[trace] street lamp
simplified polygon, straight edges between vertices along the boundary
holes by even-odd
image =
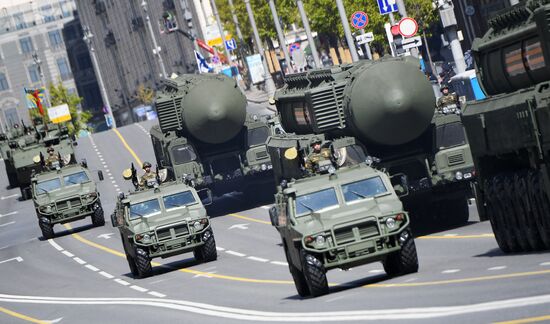
[[[101,96],[107,112],[111,120],[111,128],[117,128],[116,123],[111,107],[106,89],[104,84],[94,48],[93,49],[92,39],[94,36],[91,32],[87,26],[83,26],[84,35],[83,39],[86,43],[89,49],[90,55],[92,59],[92,65],[98,80]]]
[[[51,107],[50,104],[49,96],[46,87],[46,83],[44,78],[44,74],[42,68],[42,62],[39,57],[36,51],[32,55],[32,56],[34,63],[36,66],[39,73],[41,84],[41,85],[44,89],[45,96],[46,100],[45,99],[46,105],[47,107]]]
[[[164,64],[162,57],[160,53],[161,49],[158,45],[156,39],[152,25],[150,19],[148,12],[148,6],[146,1],[142,0],[141,4],[140,5],[142,8],[145,14],[145,18],[151,37],[153,44],[153,54],[157,56],[162,74],[161,77],[168,78],[168,77]]]

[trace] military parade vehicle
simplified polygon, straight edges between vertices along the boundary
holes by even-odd
[[[30,134],[20,137],[16,141],[10,142],[11,148],[9,152],[8,162],[12,166],[17,185],[20,187],[22,200],[30,199],[32,194],[30,189],[31,179],[32,172],[38,173],[41,167],[39,158],[40,154],[46,155],[47,148],[51,147],[59,154],[66,164],[75,162],[74,146],[77,144],[71,138],[65,126],[51,124],[49,125],[41,125],[35,128]]]
[[[17,124],[12,127],[5,133],[0,134],[0,155],[4,161],[6,173],[9,183],[10,187],[14,188],[18,186],[17,175],[11,160],[10,159],[10,155],[13,150],[17,148],[19,140],[24,137],[33,137],[34,129],[27,127],[23,122],[21,127]]]
[[[150,132],[157,163],[162,168],[168,169],[168,179],[180,179],[184,178],[198,188],[210,188],[216,197],[232,191],[253,192],[259,188],[274,188],[271,163],[265,145],[266,137],[281,131],[276,117],[249,115],[246,111],[246,98],[237,86],[235,81],[223,75],[202,75],[182,75],[174,79],[163,80],[163,88],[158,91],[155,104],[158,116],[159,125],[153,127]]]
[[[407,176],[409,195],[402,200],[413,218],[433,219],[454,224],[464,224],[468,219],[468,198],[472,195],[470,186],[473,170],[459,118],[446,125],[447,118],[435,116],[435,98],[431,85],[419,68],[418,60],[410,57],[397,58],[386,58],[376,61],[362,61],[337,67],[317,69],[285,76],[285,86],[276,91],[274,99],[285,131],[300,134],[324,134],[330,139],[336,139],[342,136],[354,136],[366,149],[368,155],[381,159],[380,165],[391,174],[403,173]]]
[[[55,234],[53,229],[54,225],[68,223],[90,217],[94,226],[102,226],[105,224],[104,213],[100,199],[100,195],[85,162],[81,164],[76,164],[64,165],[64,161],[60,160],[49,167],[45,165],[44,157],[42,155],[41,160],[40,173],[34,174],[31,180],[31,185],[32,197],[38,219],[38,223],[42,233],[43,238],[48,239],[53,238]],[[103,180],[103,175],[101,171],[98,171],[99,180]]]
[[[483,37],[474,41],[472,50],[475,61],[478,78],[487,96],[485,100],[468,102],[463,112],[462,118],[470,144],[477,174],[476,193],[478,212],[490,220],[497,242],[502,251],[509,252],[550,249],[550,180],[549,176],[550,140],[550,14],[550,1],[528,0],[512,7],[497,15],[489,21],[490,29]]]
[[[125,171],[124,178],[132,181],[136,190],[127,194],[121,193],[118,197],[115,210],[111,217],[112,225],[119,229],[123,246],[131,272],[134,276],[142,278],[150,276],[152,272],[151,259],[159,257],[165,258],[193,251],[195,259],[199,262],[209,262],[217,259],[216,243],[207,212],[196,190],[192,187],[180,181],[164,182],[167,176],[166,170],[157,171],[157,176],[148,180],[141,185],[138,180],[135,169],[132,164],[132,168]],[[209,199],[206,203],[211,203],[211,194]]]
[[[387,274],[391,276],[415,272],[419,269],[414,239],[409,229],[410,219],[394,188],[403,196],[408,192],[404,175],[395,175],[392,179],[385,173],[370,166],[362,148],[352,137],[343,137],[323,144],[330,153],[330,158],[319,161],[315,172],[304,171],[304,162],[309,154],[311,137],[289,134],[270,138],[267,143],[277,181],[281,183],[275,196],[275,205],[270,210],[271,223],[276,227],[281,236],[290,272],[300,296],[327,294],[329,290],[325,271],[337,268],[346,270],[364,264],[381,261]]]

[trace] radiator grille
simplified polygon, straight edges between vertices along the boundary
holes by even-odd
[[[173,239],[183,236],[184,236],[189,234],[189,230],[187,224],[188,223],[180,223],[172,226],[166,227],[161,228],[156,230],[156,233],[158,241],[161,241]]]
[[[78,198],[73,198],[68,200],[60,201],[56,202],[57,209],[60,210],[64,210],[82,206],[82,202],[81,202],[80,198],[76,197]]]
[[[353,225],[340,228],[334,230],[336,242],[338,244],[343,244],[355,241],[354,227],[356,228],[360,238],[367,238],[379,235],[379,230],[376,221],[369,221],[362,223]]]
[[[459,154],[448,155],[447,157],[448,159],[448,163],[450,166],[464,163],[464,157],[463,153],[457,153]]]
[[[181,97],[176,97],[170,100],[162,101],[157,101],[155,106],[156,106],[157,113],[160,127],[163,132],[172,131],[181,128],[180,117],[181,119]]]
[[[346,84],[343,83],[339,84],[333,84],[331,88],[326,87],[318,92],[310,92],[311,105],[313,110],[313,117],[315,124],[316,132],[320,132],[340,128],[344,128],[345,124],[343,104],[344,91]]]

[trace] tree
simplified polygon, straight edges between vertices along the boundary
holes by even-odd
[[[57,84],[53,83],[49,84],[49,93],[50,103],[52,107],[64,104],[68,104],[71,117],[71,121],[68,127],[70,134],[76,134],[82,129],[86,129],[86,122],[92,117],[91,113],[87,111],[83,111],[79,113],[77,108],[83,99],[74,93],[70,93],[66,87],[65,87],[60,79]]]

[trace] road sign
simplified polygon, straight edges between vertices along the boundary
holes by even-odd
[[[235,40],[236,39],[225,40],[225,46],[227,49],[228,50],[235,50],[237,48],[237,44]]]
[[[398,7],[396,3],[396,0],[377,0],[380,14],[383,15],[391,13],[396,12],[398,11]]]
[[[350,19],[351,23],[352,26],[357,29],[362,29],[367,26],[368,22],[368,16],[365,12],[361,11],[357,11],[352,14]]]
[[[372,32],[368,32],[370,33],[361,34],[357,36],[356,35],[356,40],[357,44],[362,45],[366,43],[368,43],[374,40],[374,36]]]
[[[59,123],[71,120],[71,117],[69,107],[67,104],[62,104],[62,105],[51,107],[47,109],[49,120],[53,123]]]
[[[289,46],[289,52],[291,53],[295,51],[300,49],[300,43],[294,43]]]
[[[415,35],[417,33],[418,29],[418,25],[416,21],[412,18],[408,17],[404,17],[406,18],[401,19],[398,24],[399,32],[403,37],[411,37]]]
[[[402,44],[402,48],[406,50],[409,49],[421,46],[422,45],[422,41],[420,36],[415,36],[417,37],[408,38],[404,38],[401,43]]]

